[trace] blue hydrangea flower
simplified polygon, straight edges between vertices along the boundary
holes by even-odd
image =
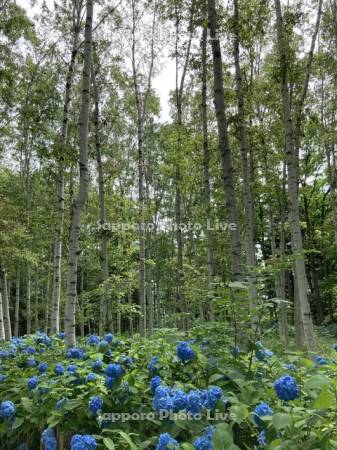
[[[335,344],[333,345],[335,346],[333,346],[336,352],[337,350],[337,343]]]
[[[124,356],[120,358],[120,362],[124,364],[127,368],[130,368],[133,363],[133,359],[129,356]]]
[[[58,375],[63,375],[64,373],[64,368],[62,364],[61,363],[57,363],[54,369],[55,374]]]
[[[44,446],[44,450],[57,450],[57,441],[54,430],[52,428],[48,428],[44,430],[41,435],[41,440]]]
[[[104,340],[108,342],[109,343],[111,343],[113,341],[114,337],[112,333],[108,333],[104,336]]]
[[[200,412],[202,405],[202,400],[200,391],[196,390],[191,390],[187,395],[186,410],[194,415],[200,413]]]
[[[147,367],[152,374],[156,374],[158,370],[157,367],[157,365],[159,361],[159,357],[157,356],[153,356],[151,359],[151,360]]]
[[[58,335],[58,336],[60,339],[64,339],[65,337],[65,333],[64,332],[60,332]]]
[[[48,367],[48,364],[44,362],[41,362],[38,366],[38,371],[39,369],[40,373],[45,373]]]
[[[7,376],[3,374],[0,374],[0,382],[3,382],[7,380]]]
[[[257,341],[256,344],[257,350],[255,351],[255,355],[257,359],[262,361],[263,360],[265,359],[273,356],[273,352],[268,349],[264,347],[260,341]]]
[[[296,399],[299,395],[299,389],[297,383],[295,379],[289,375],[285,375],[275,381],[274,386],[277,396],[282,400],[283,400],[287,401]]]
[[[35,359],[33,358],[29,358],[27,361],[27,366],[30,367],[35,367],[37,364]]]
[[[105,374],[108,376],[114,379],[115,380],[119,378],[123,373],[124,372],[123,367],[119,364],[110,364],[106,367]]]
[[[95,335],[92,335],[87,338],[87,344],[91,346],[97,345],[100,341],[100,340],[99,336]]]
[[[71,445],[71,450],[96,450],[97,446],[97,444],[95,438],[91,435],[81,435],[77,434],[72,437],[70,445]]]
[[[205,390],[200,392],[202,404],[206,409],[211,410],[216,406],[217,401],[222,395],[222,389],[217,387],[213,387],[208,390]]]
[[[9,355],[7,350],[1,350],[0,353],[0,358],[3,359],[7,358],[8,356]]]
[[[92,368],[95,370],[101,370],[103,366],[103,361],[101,360],[97,360],[92,363]]]
[[[71,359],[85,359],[86,355],[83,350],[79,348],[74,347],[72,348],[71,348],[67,351],[66,356]]]
[[[48,337],[46,333],[42,332],[37,332],[35,336],[34,337],[36,343],[39,344],[43,344],[49,347],[51,346],[52,342],[51,338]]]
[[[162,386],[158,386],[155,392],[155,394],[153,402],[154,408],[155,408],[157,412],[166,411],[173,411],[173,400],[171,396],[171,389],[167,387]]]
[[[0,407],[0,418],[12,418],[15,414],[15,406],[13,402],[9,400],[1,402]]]
[[[94,373],[90,372],[86,377],[86,381],[89,382],[95,381],[96,379],[96,375]]]
[[[178,441],[173,438],[169,433],[164,433],[159,436],[158,444],[157,442],[156,450],[178,450],[179,446],[179,445]]]
[[[70,364],[67,368],[67,372],[71,374],[75,374],[77,370],[77,366],[74,364]]]
[[[31,346],[27,346],[27,347],[23,349],[23,353],[32,354],[33,354],[37,351],[36,350],[35,348]]]
[[[205,434],[194,441],[193,444],[196,450],[211,450],[213,449],[212,442],[212,436],[215,430],[215,427],[211,426],[209,426],[206,430]]]
[[[152,378],[150,382],[151,390],[153,394],[154,394],[158,386],[160,386],[161,382],[161,378],[158,376],[156,376]]]
[[[185,392],[180,389],[179,389],[171,391],[171,395],[173,404],[173,411],[176,412],[182,411],[186,408],[187,398]]]
[[[263,403],[261,403],[255,407],[253,414],[253,419],[257,426],[261,427],[263,426],[263,422],[261,419],[261,417],[274,415],[273,414],[273,411],[267,403],[261,402]]]
[[[38,384],[39,380],[37,376],[34,376],[30,378],[27,383],[28,387],[30,390],[35,389]]]
[[[177,355],[182,362],[187,362],[192,360],[195,356],[195,352],[189,344],[188,342],[184,341],[180,341],[177,346],[176,348],[177,352]]]
[[[319,365],[325,365],[327,364],[327,360],[324,358],[320,356],[316,356],[315,359],[316,363]]]
[[[260,447],[266,447],[267,445],[266,434],[264,430],[260,432],[258,436],[258,443]]]
[[[103,405],[103,399],[99,396],[93,396],[95,397],[91,397],[89,401],[89,410],[95,415],[97,415],[97,412],[101,410]]]

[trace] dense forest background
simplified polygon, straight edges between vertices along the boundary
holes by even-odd
[[[313,325],[335,324],[337,297],[337,167],[336,163],[337,7],[335,0],[296,1],[284,4],[255,0],[235,0],[226,4],[193,0],[94,2],[78,0],[35,3],[34,19],[16,1],[2,0],[0,7],[0,249],[1,284],[0,335],[5,339],[39,330],[55,333],[65,330],[68,347],[75,344],[75,335],[105,332],[152,334],[153,329],[175,327],[185,330],[199,322],[223,320],[233,323],[275,323],[286,347],[294,335],[298,348],[316,349]],[[162,120],[159,93],[153,88],[154,80],[170,60],[175,66],[176,89],[170,93],[170,120]]]

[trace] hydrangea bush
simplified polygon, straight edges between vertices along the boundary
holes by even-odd
[[[337,432],[333,425],[336,421],[337,367],[331,354],[310,359],[294,353],[285,356],[274,353],[259,341],[240,348],[215,325],[213,330],[207,329],[207,340],[201,327],[193,329],[188,337],[173,331],[163,330],[147,340],[138,337],[118,339],[108,332],[103,338],[93,335],[78,341],[77,346],[67,351],[64,346],[64,334],[49,337],[43,333],[0,343],[0,434],[1,450],[25,449],[62,450],[98,450],[102,449],[163,450],[181,449],[190,450],[289,449],[337,449]]]

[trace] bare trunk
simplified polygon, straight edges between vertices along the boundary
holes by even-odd
[[[68,256],[68,267],[67,294],[65,312],[65,322],[66,348],[73,347],[76,343],[76,309],[77,287],[77,270],[79,247],[79,240],[81,219],[81,215],[86,201],[89,181],[88,170],[88,130],[89,114],[90,84],[92,41],[93,0],[87,0],[86,5],[86,17],[85,32],[84,55],[83,80],[82,89],[82,101],[79,126],[80,130],[80,153],[79,158],[80,180],[78,193],[71,206],[72,210],[71,217]]]
[[[36,268],[35,273],[34,292],[34,330],[35,332],[38,330],[39,318],[38,316],[39,312],[39,305],[38,296],[39,298],[38,291],[38,273]]]
[[[20,301],[20,268],[18,265],[17,269],[16,286],[15,306],[14,321],[14,336],[17,337],[19,336],[19,321]]]
[[[5,340],[4,319],[3,321],[3,312],[2,295],[0,290],[0,340]]]
[[[213,239],[211,229],[212,216],[211,213],[211,198],[210,177],[209,166],[210,160],[208,134],[207,94],[207,28],[204,26],[202,38],[202,99],[201,108],[203,137],[203,154],[204,190],[204,198],[207,223],[207,283],[208,301],[209,319],[214,322],[214,314],[212,301],[213,297],[212,293],[213,291],[214,267]]]
[[[27,266],[27,292],[26,311],[26,332],[28,335],[31,334],[31,268],[29,263]]]
[[[52,296],[51,315],[51,333],[55,334],[59,333],[60,324],[59,315],[61,288],[62,251],[62,244],[64,224],[64,160],[66,152],[66,148],[68,133],[68,119],[74,73],[74,69],[78,50],[78,40],[80,29],[80,24],[81,8],[78,7],[75,27],[74,32],[74,37],[73,46],[66,79],[65,95],[63,109],[62,127],[60,144],[58,150],[57,194],[57,208],[56,233],[54,247],[54,259],[53,282]]]
[[[81,295],[80,295],[80,311],[81,317],[80,328],[80,332],[82,339],[85,335],[85,316],[83,300]],[[80,272],[80,293],[81,294],[83,293],[84,289],[84,271],[83,268]]]
[[[1,268],[0,269],[0,288],[2,299],[2,309],[3,319],[5,338],[6,340],[10,340],[12,337],[11,327],[11,323],[9,309],[9,303],[7,285],[7,275],[5,269]]]
[[[237,121],[238,137],[240,145],[241,154],[242,174],[244,189],[245,232],[245,243],[247,263],[248,291],[250,310],[254,310],[256,306],[257,295],[256,262],[254,235],[254,208],[252,190],[252,183],[250,158],[250,147],[247,134],[246,116],[242,80],[242,74],[240,62],[240,16],[238,0],[234,0],[234,14],[233,18],[234,40],[234,52],[235,70],[236,88],[238,108],[238,117]]]
[[[105,194],[104,181],[103,166],[101,154],[100,118],[99,101],[99,94],[96,79],[96,75],[93,66],[91,70],[95,108],[94,109],[95,142],[96,156],[98,175],[99,199],[101,234],[100,258],[101,262],[101,282],[104,283],[109,277],[108,254],[108,237],[107,233],[104,229],[104,225],[106,221],[105,200]],[[100,300],[100,311],[99,330],[99,334],[103,335],[107,328],[107,311],[108,311],[106,294],[103,294]]]
[[[298,194],[299,170],[299,155],[294,143],[294,134],[290,102],[289,88],[288,83],[286,45],[284,35],[283,19],[281,9],[280,0],[275,0],[277,36],[277,40],[280,61],[281,77],[281,86],[283,113],[288,179],[289,215],[292,239],[292,248],[294,259],[294,269],[298,292],[298,300],[306,347],[309,352],[315,352],[316,345],[312,317],[308,300],[308,285],[305,268],[305,259],[300,222],[299,197]]]
[[[223,70],[221,50],[219,36],[217,28],[217,15],[215,5],[215,0],[208,0],[208,19],[212,46],[213,60],[214,92],[214,100],[218,130],[219,146],[223,175],[225,194],[225,203],[228,221],[231,225],[230,230],[231,273],[232,280],[242,280],[242,260],[239,219],[234,186],[234,176],[232,163],[231,150],[229,145],[226,114],[225,111],[223,79]]]

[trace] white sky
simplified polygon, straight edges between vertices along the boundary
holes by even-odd
[[[169,95],[171,91],[175,89],[175,64],[174,60],[170,59],[166,56],[162,65],[162,69],[158,75],[154,78],[153,83],[153,87],[156,91],[160,99],[161,107],[161,113],[160,118],[162,122],[169,121],[170,117]],[[36,5],[32,8],[30,0],[16,0],[16,3],[20,6],[24,8],[27,12],[28,17],[33,18],[33,16],[39,12],[39,2],[36,2]],[[45,1],[51,8],[53,4],[53,0],[47,0]]]

